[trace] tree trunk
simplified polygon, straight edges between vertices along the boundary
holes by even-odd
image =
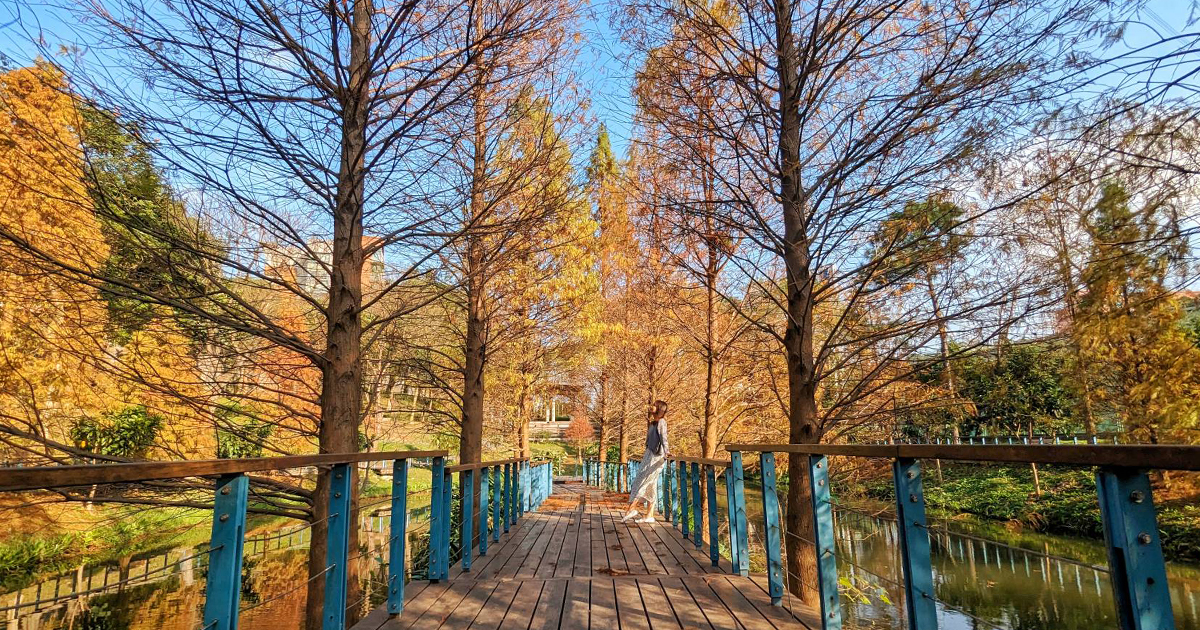
[[[607,456],[606,446],[608,437],[607,432],[608,428],[606,420],[607,414],[607,405],[608,377],[607,370],[603,370],[601,377],[601,385],[599,401],[598,425],[598,458],[600,462],[607,462]]]
[[[781,125],[779,142],[780,194],[784,222],[783,255],[787,277],[786,287],[788,316],[784,336],[789,388],[789,442],[794,443],[817,443],[820,437],[817,419],[815,358],[813,348],[813,307],[809,247],[806,231],[800,177],[800,107],[797,51],[793,37],[793,18],[790,0],[775,0],[776,50],[780,90]],[[811,499],[807,478],[807,468],[802,457],[788,457],[788,489],[784,544],[786,555],[787,582],[791,591],[807,604],[817,605],[818,593],[804,585],[817,583],[815,548],[803,540],[814,540]]]
[[[701,435],[701,457],[714,458],[717,446],[716,405],[716,342],[715,321],[716,315],[717,245],[711,233],[711,222],[709,222],[709,233],[705,238],[708,244],[705,280],[706,296],[705,315],[706,325],[705,336],[706,384],[704,402],[704,414]],[[702,520],[696,525],[704,535],[708,536],[707,522],[709,518],[709,499],[703,478],[700,499]]]
[[[350,38],[350,80],[342,98],[342,131],[336,205],[334,213],[328,304],[326,312],[326,348],[322,367],[321,420],[318,432],[319,452],[324,453],[349,453],[357,451],[362,396],[360,307],[362,303],[363,217],[367,114],[370,94],[369,71],[370,21],[373,11],[370,0],[355,0]],[[326,570],[326,537],[330,483],[329,468],[318,469],[313,506],[314,521],[308,559],[310,577],[318,575]],[[322,627],[324,578],[319,576],[308,583],[305,626],[310,630],[317,630]],[[347,569],[347,601],[358,600],[358,562],[351,562]],[[356,553],[358,542],[357,497],[347,520],[351,523],[349,542],[352,556]],[[347,617],[347,626],[355,624],[357,615],[352,610]],[[351,478],[351,487],[357,487],[356,480]]]

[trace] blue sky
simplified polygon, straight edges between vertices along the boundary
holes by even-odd
[[[630,95],[633,70],[639,62],[635,52],[621,41],[614,12],[621,0],[596,0],[584,6],[581,29],[585,39],[579,59],[578,75],[590,99],[590,113],[596,121],[607,125],[616,154],[623,156],[626,152],[630,141],[633,106]],[[19,0],[0,3],[0,52],[15,64],[27,64],[36,55],[37,49],[30,41],[30,37],[40,37],[44,43],[52,46],[77,40],[71,23],[65,23],[57,17],[62,14],[53,3]],[[1139,14],[1144,24],[1131,24],[1127,29],[1124,46],[1132,48],[1151,42],[1158,34],[1169,35],[1192,29],[1188,22],[1196,13],[1197,0],[1149,0]],[[590,143],[579,152],[590,150]]]

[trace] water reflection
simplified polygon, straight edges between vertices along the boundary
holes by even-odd
[[[930,532],[935,589],[939,602],[939,627],[948,630],[970,630],[993,627],[1015,630],[1067,630],[1117,627],[1109,578],[1104,565],[1102,544],[1060,537],[1002,534],[1006,540],[987,540],[973,532],[934,528]],[[853,587],[846,600],[860,594],[868,602],[848,605],[848,617],[867,626],[894,628],[903,627],[902,594],[892,583],[901,580],[897,526],[894,520],[841,511],[836,522],[840,571]],[[1177,629],[1200,630],[1197,610],[1200,587],[1200,568],[1169,564],[1168,571]]]

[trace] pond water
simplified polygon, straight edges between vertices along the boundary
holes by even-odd
[[[1117,628],[1113,596],[1106,568],[1106,551],[1102,542],[1078,538],[1006,531],[1001,525],[976,519],[956,519],[951,522],[931,522],[931,550],[941,630],[972,630],[994,628],[1005,630],[1061,630]],[[848,627],[897,629],[906,627],[902,592],[896,585],[902,578],[896,522],[885,515],[874,516],[886,506],[879,504],[855,504],[855,511],[839,510],[835,518],[838,563],[844,614]],[[1200,630],[1200,566],[1168,562],[1168,576],[1177,630]],[[766,565],[761,549],[761,490],[747,487],[747,510],[752,529],[752,570],[761,570]]]

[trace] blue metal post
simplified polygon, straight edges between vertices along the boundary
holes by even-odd
[[[729,532],[729,542],[731,566],[736,573],[739,564],[738,557],[739,549],[736,524],[737,523],[736,512],[736,503],[734,499],[733,469],[732,466],[725,469],[725,481],[727,504],[727,521]]]
[[[898,524],[909,630],[933,630],[937,628],[937,612],[934,597],[930,544],[925,515],[925,503],[920,465],[916,459],[899,458],[893,464]]]
[[[689,536],[689,498],[688,494],[689,490],[688,467],[686,462],[678,461],[679,489],[679,520],[683,538],[687,539]]]
[[[508,479],[508,491],[509,499],[507,505],[509,513],[508,512],[509,525],[515,525],[517,521],[517,510],[518,494],[517,487],[519,475],[519,462],[511,464],[511,475]]]
[[[493,515],[492,522],[492,536],[494,542],[498,542],[502,525],[502,519],[501,515],[503,487],[501,476],[501,469],[500,465],[493,466],[492,481],[492,490],[493,494],[492,511]],[[507,526],[503,528],[507,531]]]
[[[245,523],[248,498],[248,479],[243,473],[219,476],[216,487],[210,545],[209,565],[203,617],[205,628],[214,628],[218,630],[236,630],[240,603]]]
[[[812,507],[817,560],[818,584],[821,605],[820,609],[825,630],[835,630],[842,628],[842,622],[838,589],[838,578],[832,503],[830,499],[830,490],[828,460],[824,455],[809,455],[808,460],[808,474]]]
[[[503,486],[501,491],[503,502],[502,508],[503,522],[503,532],[508,533],[510,528],[511,522],[510,516],[511,512],[511,502],[512,498],[511,494],[511,463],[504,464],[503,481]]]
[[[482,467],[480,471],[479,515],[480,535],[479,549],[481,557],[486,556],[487,552],[489,532],[489,523],[488,519],[489,511],[489,492],[490,488],[489,479],[489,467]]]
[[[448,542],[441,539],[443,521],[447,520],[448,515],[442,515],[442,487],[444,479],[444,457],[433,457],[431,469],[431,479],[432,485],[431,492],[429,544],[428,578],[432,583],[440,579],[441,557],[448,553]]]
[[[532,489],[531,484],[532,480],[531,469],[531,461],[522,462],[522,482],[523,496],[521,506],[521,515],[531,510],[531,493]]]
[[[736,529],[736,559],[733,565],[734,572],[743,576],[749,576],[749,560],[748,527],[746,509],[744,483],[744,471],[742,455],[740,451],[731,451],[731,467],[733,471],[733,507],[734,518],[731,522],[731,531]]]
[[[1149,477],[1144,470],[1120,468],[1104,468],[1097,472],[1097,487],[1119,624],[1121,630],[1173,630],[1175,625]]]
[[[703,519],[701,495],[701,483],[700,464],[693,462],[690,470],[691,480],[692,522],[692,535],[693,541],[697,549],[701,549],[703,544],[703,534],[702,527]]]
[[[768,591],[773,605],[781,605],[784,590],[781,555],[781,516],[777,488],[774,452],[763,452],[759,454],[763,481],[762,495],[764,526],[764,544],[767,560]]]
[[[717,491],[715,465],[707,465],[706,472],[708,507],[708,530],[711,564],[715,567],[719,566],[719,549],[718,522]]]
[[[450,547],[452,520],[452,507],[453,485],[452,474],[448,471],[444,471],[442,489],[442,513],[444,517],[441,537],[445,544],[446,551],[441,557],[441,562],[439,573],[441,579],[449,579]]]
[[[345,627],[346,591],[348,574],[347,569],[351,520],[351,476],[350,464],[333,464],[330,476],[329,503],[329,516],[327,522],[326,572],[324,582],[323,630],[341,630]]]
[[[463,572],[469,572],[471,568],[473,531],[474,483],[473,470],[465,470],[460,478],[462,500],[461,505],[461,543],[462,555],[461,564]]]
[[[409,463],[407,459],[394,460],[392,490],[388,577],[389,584],[387,606],[389,615],[399,615],[403,612],[405,579],[405,549],[407,541],[407,485]]]

